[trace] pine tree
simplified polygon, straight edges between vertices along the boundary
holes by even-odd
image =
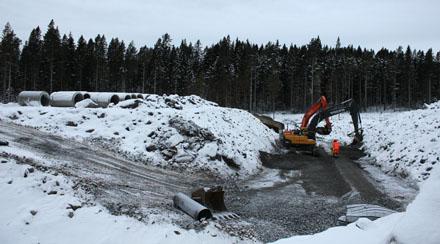
[[[14,89],[18,87],[16,86],[17,78],[17,74],[19,70],[19,59],[20,51],[19,47],[21,42],[16,36],[10,24],[7,22],[2,33],[2,37],[0,45],[0,67],[3,67],[0,71],[0,77],[2,81],[3,85],[3,93],[1,99],[4,101],[9,101],[13,100],[12,98]]]
[[[131,42],[130,42],[125,53],[125,58],[124,56],[126,73],[125,79],[127,80],[127,84],[129,88],[132,92],[136,92],[140,90],[140,84],[136,81],[138,81],[138,67],[137,52],[138,52],[135,46],[133,41]]]
[[[63,66],[59,62],[60,42],[60,36],[58,28],[52,19],[48,26],[48,29],[43,38],[42,53],[42,68],[43,72],[42,76],[43,80],[47,81],[50,84],[43,84],[43,88],[51,92],[54,91],[55,85],[57,81],[58,75],[57,71]]]
[[[40,72],[41,56],[42,46],[41,31],[39,27],[32,30],[28,40],[25,44],[23,48],[21,58],[20,57],[21,63],[21,69],[23,73],[23,83],[22,90],[30,89],[35,90],[40,87]]]

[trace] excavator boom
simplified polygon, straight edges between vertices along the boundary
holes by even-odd
[[[316,126],[323,120],[327,119],[332,116],[345,112],[349,112],[351,116],[354,128],[355,137],[353,143],[354,144],[358,143],[358,142],[362,141],[362,129],[360,129],[361,121],[359,110],[357,105],[352,98],[330,108],[326,109],[328,110],[323,110],[316,114],[311,120],[307,128],[308,131],[314,133],[308,133],[313,137],[310,139],[314,139],[315,133],[327,135],[325,128]]]

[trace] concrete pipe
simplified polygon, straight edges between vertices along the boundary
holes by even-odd
[[[132,98],[131,95],[132,94],[122,93],[116,93],[117,96],[118,94],[119,100],[119,101],[123,101],[128,100]]]
[[[84,91],[79,92],[83,95],[83,99],[90,99],[91,97],[89,93]]]
[[[134,99],[138,98],[137,97],[137,94],[131,94],[131,98]]]
[[[44,91],[21,91],[17,97],[17,99],[18,103],[22,106],[49,106],[50,102],[50,97],[48,93]]]
[[[141,94],[136,94],[137,98],[144,99],[143,95]]]
[[[50,97],[51,103],[50,101],[51,106],[56,107],[75,107],[76,103],[81,101],[85,98],[83,96],[80,92],[70,91],[61,91],[59,92],[55,92],[51,93]]]
[[[177,193],[173,198],[174,205],[175,207],[180,209],[192,217],[197,220],[206,219],[212,218],[212,214],[210,210],[194,200],[182,193]]]
[[[94,93],[90,93],[91,99],[101,107],[108,107],[108,105],[112,103],[115,104],[119,103],[119,97],[116,93],[98,92],[92,92]]]

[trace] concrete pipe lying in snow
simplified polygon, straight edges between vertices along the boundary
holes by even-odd
[[[97,92],[92,92],[94,93],[90,93],[91,99],[101,107],[106,107],[110,104],[112,103],[115,104],[119,103],[119,96],[115,93]]]
[[[17,99],[18,103],[22,106],[49,106],[50,102],[50,97],[48,93],[44,91],[21,91],[17,97]]]
[[[143,95],[141,94],[136,94],[137,98],[144,99]]]
[[[197,220],[212,218],[212,214],[210,210],[194,200],[182,193],[177,193],[173,198],[174,206],[180,209],[192,217]]]
[[[50,101],[51,106],[56,107],[75,107],[75,103],[82,101],[84,98],[83,94],[80,93],[82,92],[68,91],[62,91],[58,92],[55,92],[51,93],[50,97],[51,103]]]
[[[85,91],[81,91],[79,92],[83,95],[83,99],[90,99],[91,97],[89,93]]]
[[[131,98],[134,99],[138,98],[137,97],[137,94],[131,94]]]
[[[123,101],[127,100],[132,99],[131,94],[125,93],[116,93],[117,96],[118,94],[119,101]]]

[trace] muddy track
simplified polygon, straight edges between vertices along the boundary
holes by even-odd
[[[319,156],[313,156],[303,153],[292,151],[286,154],[276,155],[264,155],[263,160],[267,170],[276,171],[281,175],[285,175],[289,171],[297,172],[285,181],[270,187],[257,189],[250,189],[243,187],[226,200],[231,210],[239,214],[248,222],[252,223],[258,239],[267,242],[290,236],[294,234],[312,234],[336,225],[336,219],[344,213],[346,204],[361,203],[379,204],[394,209],[399,209],[401,205],[381,192],[371,182],[368,175],[352,161],[360,158],[362,154],[359,150],[351,148],[345,148],[339,158],[333,158],[321,149],[317,151]]]
[[[127,160],[115,154],[87,144],[69,140],[33,129],[0,121],[0,136],[10,142],[12,146],[25,150],[41,157],[44,165],[48,165],[53,169],[73,177],[90,188],[99,201],[106,206],[126,204],[135,206],[139,208],[146,207],[164,207],[171,208],[171,197],[178,191],[189,192],[196,187],[213,181],[213,179],[199,174],[185,174],[181,172],[175,172]]]

